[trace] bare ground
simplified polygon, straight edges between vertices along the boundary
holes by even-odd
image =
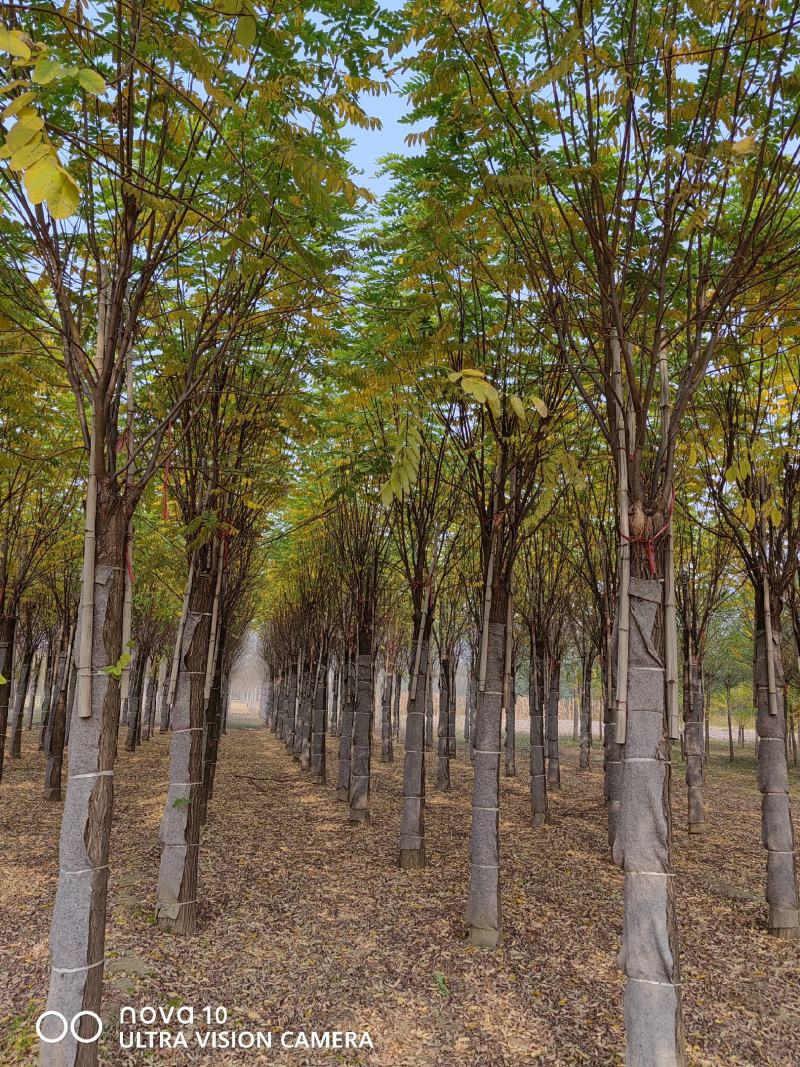
[[[595,770],[578,772],[574,747],[564,747],[561,794],[550,797],[551,822],[542,830],[532,830],[522,752],[518,778],[502,780],[504,946],[490,954],[467,945],[462,917],[467,888],[471,771],[462,744],[449,795],[434,790],[435,756],[429,760],[427,826],[431,865],[424,871],[400,872],[394,863],[402,799],[402,750],[392,766],[375,761],[370,826],[350,828],[332,787],[312,787],[279,743],[264,730],[236,729],[223,738],[216,792],[201,847],[199,931],[188,940],[163,934],[152,925],[159,851],[158,830],[167,777],[168,737],[157,737],[132,756],[122,752],[118,763],[104,1001],[103,1064],[188,1065],[365,1063],[380,1067],[515,1067],[526,1064],[611,1064],[623,1062],[622,981],[614,963],[621,932],[621,876],[607,858],[599,748],[594,749]],[[748,754],[731,770],[721,755],[713,759],[708,778],[707,836],[690,838],[685,830],[682,766],[674,768],[674,834],[689,1060],[692,1065],[787,1065],[800,1063],[800,944],[771,939],[765,931],[764,869],[753,758]],[[35,751],[35,733],[26,733],[23,761],[9,761],[0,792],[0,924],[0,1065],[35,1063],[33,1021],[44,1005],[47,976],[47,938],[54,888],[61,807],[41,800],[42,756]],[[115,1037],[120,1005],[171,1005],[227,1007],[230,1028],[274,1031],[273,1051],[122,1051]],[[283,1050],[278,1034],[313,1030],[369,1031],[373,1052]],[[329,767],[334,778],[338,740],[329,741]]]

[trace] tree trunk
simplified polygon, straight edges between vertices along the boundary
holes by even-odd
[[[15,693],[12,734],[11,757],[21,759],[22,735],[25,703],[29,688],[34,651],[32,647],[24,651]]]
[[[284,739],[288,753],[293,754],[294,750],[299,682],[299,667],[296,657],[291,664],[284,725]]]
[[[551,664],[547,719],[547,783],[548,789],[560,789],[559,710],[560,684],[560,658],[555,658]]]
[[[604,710],[603,714],[604,732],[603,738],[604,752],[604,795],[606,799],[608,840],[609,847],[613,849],[621,807],[623,758],[624,746],[616,741],[616,627],[612,635],[606,628],[606,633],[603,669],[603,684]]]
[[[762,843],[767,850],[766,900],[769,906],[768,930],[771,934],[784,938],[797,938],[800,934],[800,903],[798,899],[793,827],[790,807],[788,772],[785,747],[786,722],[784,700],[784,678],[781,651],[780,599],[773,595],[771,599],[772,656],[775,688],[773,714],[771,708],[765,617],[765,610],[760,590],[756,590],[755,637],[755,682],[757,706],[756,730],[758,742],[758,786],[761,793]]]
[[[70,729],[69,772],[60,834],[59,869],[50,936],[51,970],[47,1009],[72,1020],[81,1012],[100,1012],[103,972],[110,840],[113,809],[113,771],[120,711],[118,678],[103,669],[118,664],[122,650],[123,571],[127,521],[123,502],[114,485],[102,475],[98,478],[94,523],[86,530],[86,556],[91,563],[91,586],[83,588],[84,610],[90,612],[91,648],[80,655],[90,670],[81,680],[83,697],[76,705]],[[97,1061],[97,1044],[79,1042],[69,1031],[62,1042],[40,1045],[41,1067],[89,1067]],[[96,1022],[84,1014],[78,1027],[79,1036],[91,1038],[96,1032]],[[52,1036],[47,1025],[42,1027],[45,1037]]]
[[[145,657],[137,653],[136,660],[129,673],[128,716],[125,746],[126,751],[135,751],[139,735],[142,698],[142,691],[146,668]]]
[[[405,749],[403,775],[403,811],[400,830],[399,865],[402,869],[422,868],[426,866],[425,821],[425,751],[424,740],[429,650],[433,613],[429,605],[428,610],[416,614],[411,649],[409,687],[406,715]]]
[[[48,649],[47,666],[40,719],[40,729],[39,750],[44,752],[49,720],[56,693],[54,691],[57,684],[57,676],[60,648],[63,638],[60,626],[57,640],[54,632],[51,645]]]
[[[170,781],[160,832],[162,847],[157,894],[156,919],[160,928],[183,934],[193,933],[196,925],[198,865],[202,779],[205,682],[215,575],[211,563],[210,545],[198,550],[183,635],[176,692],[171,712]]]
[[[439,705],[437,729],[438,756],[436,780],[436,788],[442,790],[450,790],[450,774],[448,728],[450,697],[450,683],[449,672],[450,661],[448,655],[444,654],[440,661],[439,694]]]
[[[547,820],[548,814],[544,734],[545,682],[545,651],[543,642],[536,640],[533,627],[530,627],[530,659],[531,665],[529,683],[530,749],[530,791],[533,826],[542,826]]]
[[[225,622],[219,621],[211,684],[205,718],[205,729],[203,735],[203,769],[202,778],[203,782],[200,806],[200,825],[205,825],[207,820],[208,806],[212,798],[221,725],[222,679],[226,634]]]
[[[53,684],[54,692],[52,709],[50,713],[50,724],[47,731],[46,744],[46,760],[44,780],[44,800],[57,802],[61,801],[63,758],[66,728],[67,694],[74,630],[74,626],[68,635],[64,632],[61,639],[62,648],[58,655]]]
[[[156,692],[158,684],[158,664],[154,657],[151,663],[151,668],[147,686],[147,690],[143,700],[144,708],[142,719],[142,739],[146,741],[150,739],[155,709],[155,704]]]
[[[331,704],[330,727],[329,731],[331,736],[336,736],[338,732],[340,712],[341,695],[340,691],[342,674],[340,666],[337,664],[333,674],[331,697]]]
[[[169,699],[170,665],[169,660],[163,659],[163,676],[160,683],[159,704],[160,715],[159,732],[163,734],[167,732],[169,728]]]
[[[732,726],[731,703],[731,695],[730,686],[726,686],[726,706],[727,722],[729,746],[729,762],[734,762],[734,747]]]
[[[496,579],[491,602],[486,650],[485,684],[475,724],[475,758],[472,813],[469,899],[466,915],[470,944],[494,949],[500,942],[502,934],[499,844],[499,788],[502,721],[501,717],[506,620],[508,590]]]
[[[328,697],[329,659],[328,652],[326,650],[322,657],[314,697],[311,744],[311,759],[310,766],[312,783],[318,785],[325,785],[327,780],[326,765],[326,740]]]
[[[337,782],[337,799],[344,802],[349,800],[352,762],[352,739],[354,715],[355,693],[355,672],[354,657],[348,653],[344,669],[343,696]]]
[[[13,668],[13,661],[17,619],[16,613],[0,616],[0,768],[0,780],[2,777],[8,720],[9,705]]]
[[[387,663],[384,673],[384,681],[382,699],[382,712],[381,727],[382,749],[381,757],[383,762],[393,763],[393,727],[392,720],[393,674]]]
[[[34,659],[32,666],[31,684],[29,688],[30,699],[27,710],[28,712],[26,724],[26,730],[32,730],[35,711],[35,707],[38,694],[42,686],[43,675],[46,668],[46,654],[42,653]]]
[[[68,680],[66,712],[65,731],[65,745],[69,746],[70,733],[73,715],[75,708],[78,678],[79,674],[79,665],[77,657],[78,652],[77,643],[79,639],[79,632],[76,631],[75,640],[75,655],[71,664]]]
[[[504,741],[505,763],[505,776],[510,777],[516,777],[515,749],[516,731],[516,698],[515,667],[511,651],[510,622],[506,632],[506,661],[504,665],[504,682],[503,695],[505,715],[505,736]]]
[[[402,673],[398,670],[395,674],[394,691],[393,728],[393,736],[394,740],[399,741],[400,735],[400,704],[402,681]]]
[[[373,639],[372,612],[366,608],[359,624],[356,690],[356,700],[353,719],[352,756],[349,797],[349,822],[354,823],[370,823],[369,801],[370,795],[371,731],[374,705],[373,692]]]
[[[620,962],[625,974],[625,1020],[628,1064],[667,1067],[685,1064],[677,933],[671,853],[670,796],[670,745],[666,733],[666,709],[662,579],[630,577],[630,624],[627,669],[627,710],[621,806],[614,846],[614,860],[624,869],[624,925]]]
[[[450,667],[449,702],[448,705],[448,734],[447,753],[449,759],[456,759],[456,671],[454,663],[451,658]]]
[[[477,680],[475,673],[475,663],[471,662],[465,701],[464,740],[470,742],[471,738],[476,698]]]
[[[592,672],[594,656],[590,653],[583,656],[582,663],[580,717],[580,744],[579,765],[580,769],[589,769],[590,765],[591,731],[591,690]]]
[[[428,670],[425,682],[425,749],[432,752],[433,746],[433,666],[429,649],[428,666]]]
[[[688,832],[692,834],[705,833],[704,810],[704,701],[702,664],[691,634],[685,634],[684,639],[684,740],[686,764],[685,778],[688,790]]]
[[[316,686],[316,671],[313,666],[311,657],[306,665],[303,675],[302,697],[300,703],[299,725],[295,748],[295,756],[299,758],[301,769],[305,771],[310,770],[312,720]]]

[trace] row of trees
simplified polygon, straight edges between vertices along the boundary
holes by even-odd
[[[158,926],[186,935],[196,927],[201,829],[211,797],[229,673],[250,625],[259,625],[271,678],[268,721],[319,784],[325,782],[329,726],[340,736],[336,787],[353,823],[369,820],[375,671],[381,665],[381,757],[393,758],[402,677],[408,676],[399,866],[425,866],[425,752],[432,739],[431,664],[439,659],[436,785],[447,788],[456,750],[454,700],[457,663],[468,665],[467,728],[474,781],[467,922],[471,943],[493,949],[502,938],[499,774],[516,774],[516,684],[529,690],[531,827],[548,820],[548,793],[561,784],[557,704],[566,649],[582,662],[582,765],[587,765],[592,670],[601,676],[609,843],[625,874],[623,959],[629,1063],[685,1063],[670,835],[670,750],[683,722],[690,832],[703,832],[705,666],[751,615],[769,930],[797,937],[799,913],[786,755],[788,674],[800,649],[797,304],[798,63],[794,7],[697,9],[673,3],[521,8],[508,0],[418,3],[393,16],[374,5],[178,3],[31,9],[5,5],[0,286],[0,341],[9,384],[0,425],[0,733],[5,741],[13,676],[12,753],[36,647],[45,651],[45,798],[64,799],[48,1005],[68,1017],[100,1008],[114,772],[120,722],[133,749],[152,721],[141,692],[162,689],[160,726],[172,734],[158,886]],[[347,162],[345,124],[370,128],[364,97],[392,84],[402,65],[416,155],[386,160],[392,189],[371,212]],[[68,1039],[41,1047],[43,1064],[93,1064],[97,1046]]]

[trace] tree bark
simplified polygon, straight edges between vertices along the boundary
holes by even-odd
[[[625,974],[625,1020],[628,1064],[670,1067],[686,1064],[681,1012],[681,992],[671,850],[670,797],[670,745],[666,733],[665,665],[663,647],[663,580],[630,577],[630,625],[627,667],[627,721],[624,751],[621,807],[614,845],[614,859],[624,870],[624,925],[620,962]]]
[[[2,779],[11,686],[17,619],[16,612],[0,616],[0,675],[4,681],[0,681],[0,779]]]
[[[354,823],[369,823],[371,736],[374,703],[373,696],[373,635],[372,612],[365,607],[360,623],[358,632],[357,691],[353,722],[352,751],[349,798],[349,822]]]
[[[114,485],[103,475],[98,477],[94,528],[87,531],[86,555],[91,560],[92,587],[88,595],[91,614],[91,649],[80,657],[91,668],[81,682],[85,688],[70,725],[69,773],[61,825],[58,877],[50,936],[51,970],[47,1010],[59,1012],[69,1020],[84,1011],[100,1012],[103,973],[110,839],[113,809],[113,771],[120,711],[118,678],[103,669],[118,664],[122,650],[123,570],[127,520],[123,502]],[[89,1067],[96,1062],[97,1045],[78,1042],[69,1031],[62,1042],[40,1045],[41,1067]],[[80,1036],[91,1037],[97,1028],[90,1016],[82,1016],[78,1029]]]
[[[499,839],[499,791],[502,723],[501,719],[506,618],[506,591],[495,581],[488,628],[485,684],[475,724],[475,751],[470,862],[470,883],[467,917],[470,944],[493,949],[501,942],[502,932]]]
[[[425,749],[432,752],[433,746],[433,680],[432,661],[429,648],[428,665],[428,670],[425,682]]]
[[[688,833],[694,834],[705,833],[704,810],[704,754],[705,750],[704,735],[704,700],[702,664],[691,634],[684,634],[684,740],[686,764],[685,779],[688,791]]]
[[[606,629],[606,635],[603,667],[604,727],[603,743],[604,747],[604,795],[606,800],[608,840],[609,847],[613,849],[621,807],[623,758],[624,746],[616,741],[616,628],[611,635]]]
[[[142,690],[146,667],[145,657],[138,653],[129,675],[128,710],[128,715],[125,745],[125,751],[135,751],[139,737],[142,700]]]
[[[284,724],[284,739],[288,753],[294,754],[298,694],[299,680],[299,667],[296,657],[291,664]]]
[[[55,697],[55,689],[57,682],[58,663],[61,644],[63,640],[62,627],[59,627],[57,640],[54,632],[51,642],[51,646],[48,650],[47,666],[40,719],[40,728],[39,751],[45,751],[45,739],[47,735],[49,718]]]
[[[331,704],[330,727],[329,731],[331,736],[337,736],[338,732],[340,711],[341,693],[341,678],[342,672],[338,663],[333,674],[331,698]]]
[[[326,650],[322,657],[315,690],[312,726],[310,767],[312,784],[325,785],[327,780],[326,765],[326,740],[328,696],[329,656]]]
[[[315,699],[316,681],[316,672],[310,657],[303,674],[303,682],[300,706],[298,738],[296,739],[295,754],[300,762],[301,770],[306,771],[310,769],[311,757],[311,739],[313,708]]]
[[[399,741],[400,735],[400,704],[402,681],[402,674],[399,670],[395,672],[394,693],[394,704],[392,724],[393,724],[393,737],[395,741]]]
[[[429,649],[433,618],[433,613],[430,607],[423,613],[417,613],[411,647],[409,689],[406,716],[405,749],[403,775],[403,811],[400,830],[399,865],[402,869],[422,868],[426,866],[425,822],[425,749],[424,741]],[[416,678],[410,677],[416,669]]]
[[[726,706],[727,722],[729,746],[729,762],[734,762],[734,747],[732,725],[731,702],[731,695],[730,686],[726,684]]]
[[[437,763],[436,788],[442,790],[450,790],[450,772],[448,728],[450,697],[450,680],[449,673],[450,661],[447,654],[443,654],[440,663],[439,692],[439,705],[437,729],[437,751],[438,759]]]
[[[11,757],[17,759],[21,758],[22,735],[25,703],[29,687],[34,651],[32,647],[24,650],[15,692],[12,733]]]
[[[160,831],[162,847],[157,894],[156,921],[161,928],[180,934],[191,934],[196,927],[198,862],[201,806],[204,720],[205,716],[204,695],[215,575],[211,563],[210,545],[198,551],[182,640],[179,675],[171,714],[170,781]]]
[[[384,673],[384,681],[382,697],[381,733],[382,745],[381,757],[383,762],[392,763],[394,757],[393,746],[392,702],[393,692],[393,673],[387,663]]]
[[[224,661],[226,630],[225,622],[220,621],[218,628],[217,645],[214,654],[214,662],[203,736],[203,770],[202,777],[203,783],[200,807],[200,826],[206,825],[208,809],[213,793],[221,723],[222,679]]]
[[[559,729],[560,658],[555,658],[551,663],[549,693],[547,715],[547,783],[548,789],[560,789],[560,762]]]
[[[352,763],[352,739],[354,715],[355,694],[356,690],[354,657],[348,653],[344,669],[343,696],[337,782],[337,799],[344,802],[349,800]]]
[[[74,626],[68,635],[64,632],[61,639],[62,648],[58,655],[53,684],[54,691],[53,706],[50,715],[50,725],[47,731],[46,747],[46,760],[44,780],[44,800],[57,802],[61,801],[63,758],[66,727],[67,693],[74,632]]]
[[[757,708],[756,730],[758,743],[758,786],[761,793],[762,844],[767,850],[766,900],[769,906],[768,928],[770,933],[780,938],[797,938],[800,934],[800,903],[798,899],[794,836],[790,806],[788,772],[785,747],[786,725],[784,698],[784,679],[781,646],[780,600],[775,595],[771,597],[772,656],[775,688],[774,715],[770,707],[765,611],[760,591],[756,589],[755,638],[755,680]]]
[[[592,654],[586,654],[582,660],[581,694],[580,715],[580,744],[579,765],[580,769],[589,769],[590,765],[591,733],[591,686],[593,662],[594,658]]]
[[[511,623],[512,615],[509,608],[509,618],[506,629],[506,646],[504,662],[504,675],[503,698],[505,717],[505,737],[504,741],[505,761],[505,776],[510,777],[516,776],[515,750],[516,732],[516,700],[515,667],[513,660]]]
[[[545,658],[546,654],[543,641],[537,640],[532,625],[530,631],[530,660],[531,664],[529,684],[530,748],[530,789],[532,817],[534,827],[544,825],[548,817],[547,789],[545,763],[544,720],[545,696]]]

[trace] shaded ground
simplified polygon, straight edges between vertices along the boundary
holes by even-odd
[[[576,749],[564,747],[562,793],[551,797],[551,824],[532,831],[523,758],[518,759],[519,778],[502,780],[504,947],[493,955],[467,946],[462,919],[467,887],[471,773],[462,745],[449,795],[436,794],[432,784],[435,760],[429,762],[428,832],[431,867],[421,872],[399,872],[394,862],[402,799],[401,760],[388,767],[375,760],[371,826],[349,828],[331,786],[312,788],[278,742],[262,729],[232,730],[222,742],[218,784],[201,850],[200,931],[187,940],[158,932],[152,924],[159,851],[157,836],[167,777],[168,737],[157,737],[132,756],[122,752],[118,766],[104,1005],[108,1026],[101,1045],[103,1063],[136,1065],[369,1063],[378,1067],[515,1067],[522,1064],[610,1064],[622,1062],[622,982],[614,962],[621,931],[621,876],[607,859],[600,770],[578,773]],[[732,769],[717,755],[708,776],[708,836],[690,839],[685,831],[682,767],[676,766],[674,800],[675,848],[689,1062],[698,1065],[790,1065],[800,1060],[800,945],[767,937],[761,891],[764,866],[752,756]],[[10,761],[0,792],[0,832],[4,860],[0,874],[0,1064],[33,1063],[32,1023],[44,1004],[47,974],[47,939],[55,877],[60,807],[40,800],[42,760],[27,732],[23,761]],[[227,1007],[230,1026],[241,1029],[370,1031],[374,1052],[330,1052],[120,1051],[114,1033],[120,1005],[169,1005]]]

